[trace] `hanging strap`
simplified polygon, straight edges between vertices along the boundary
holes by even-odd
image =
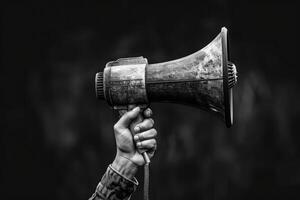
[[[144,168],[144,195],[143,199],[145,200],[149,200],[149,163],[145,163]]]

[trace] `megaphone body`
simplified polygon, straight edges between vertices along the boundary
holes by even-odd
[[[195,106],[203,110],[211,112],[224,119],[227,127],[230,127],[233,123],[233,93],[232,88],[236,82],[236,66],[229,61],[227,30],[224,26],[220,34],[209,44],[202,49],[188,56],[175,60],[167,62],[153,64],[149,64],[146,58],[141,57],[127,58],[123,58],[107,63],[104,71],[96,74],[95,82],[96,88],[96,94],[98,98],[106,100],[112,108],[120,110],[126,110],[128,106],[133,104],[142,107],[146,107],[152,102],[169,102]]]

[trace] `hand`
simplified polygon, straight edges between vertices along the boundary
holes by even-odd
[[[136,107],[133,109],[125,113],[114,126],[115,138],[116,139],[117,153],[115,160],[113,163],[113,167],[118,168],[122,165],[126,168],[131,168],[129,173],[132,175],[137,170],[137,166],[145,165],[144,157],[140,154],[147,151],[149,158],[152,158],[156,149],[157,144],[155,138],[157,134],[156,130],[153,128],[154,122],[151,118],[152,112],[150,108],[146,109],[143,113],[145,118],[142,122],[137,124],[134,128],[134,133],[131,133],[129,128],[131,123],[135,121],[140,112],[140,107]]]

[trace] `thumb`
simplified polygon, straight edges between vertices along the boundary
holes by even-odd
[[[139,107],[136,107],[130,111],[126,112],[119,120],[116,124],[117,127],[122,128],[128,128],[128,127],[135,118],[139,115],[140,109]]]

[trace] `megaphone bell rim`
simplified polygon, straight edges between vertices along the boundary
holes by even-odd
[[[233,122],[233,89],[229,87],[228,72],[229,57],[228,38],[228,32],[227,28],[223,27],[222,27],[221,31],[222,49],[222,53],[223,81],[224,102],[225,110],[225,123],[228,128],[232,126]]]

